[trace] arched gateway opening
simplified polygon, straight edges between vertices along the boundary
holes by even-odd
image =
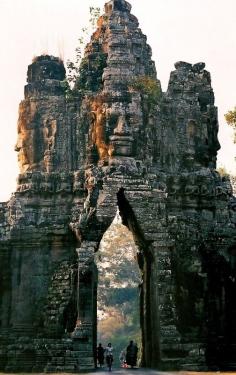
[[[142,345],[140,321],[140,292],[142,288],[142,273],[138,265],[139,249],[134,241],[132,233],[127,227],[123,225],[118,210],[117,214],[113,222],[104,235],[100,244],[96,257],[96,263],[98,271],[97,304],[97,342],[105,346],[110,342],[114,348],[114,367],[122,365],[121,353],[125,352],[129,341],[133,340],[139,348],[137,365],[139,365],[142,357]]]
[[[119,220],[115,217],[115,222],[110,226],[114,218],[116,206],[114,206],[114,216],[108,220],[103,211],[102,218],[106,223],[100,232],[98,241],[84,241],[78,250],[79,254],[78,305],[78,350],[86,352],[86,357],[92,361],[91,349],[93,353],[94,363],[96,365],[96,346],[100,341],[105,346],[111,341],[115,348],[116,364],[121,350],[127,347],[130,340],[137,342],[139,349],[139,365],[145,367],[157,367],[160,359],[159,348],[159,321],[157,303],[156,287],[151,281],[155,268],[150,249],[150,244],[145,239],[134,212],[125,194],[125,190],[121,188],[117,194],[117,201]],[[97,218],[101,219],[100,212],[97,212]],[[91,348],[89,354],[87,348]]]
[[[137,220],[133,210],[128,200],[125,195],[125,189],[121,188],[117,194],[117,202],[122,224],[127,227],[132,234],[133,238],[138,250],[137,255],[137,260],[141,274],[142,280],[140,286],[140,300],[139,304],[140,308],[140,320],[141,336],[142,354],[140,364],[144,366],[156,365],[159,361],[159,348],[157,348],[155,344],[159,339],[154,338],[153,325],[152,327],[153,320],[151,314],[152,305],[151,300],[152,287],[150,282],[152,275],[152,269],[151,265],[152,261],[152,255],[149,249],[149,244],[145,239],[140,226]],[[155,359],[152,358],[153,348],[156,348]]]
[[[209,256],[205,258],[205,264],[208,275],[207,302],[208,333],[207,350],[207,359],[209,367],[212,368],[217,365],[220,370],[235,370],[236,346],[236,322],[235,318],[236,314],[236,302],[235,298],[236,294],[236,246],[234,243],[227,251],[227,258],[210,253],[210,259]],[[214,269],[212,266],[214,263]]]
[[[151,317],[151,310],[153,306],[151,299],[152,287],[150,281],[152,272],[151,270],[152,256],[149,250],[149,244],[145,239],[134,212],[128,200],[125,195],[125,189],[121,187],[117,194],[117,203],[120,223],[119,225],[123,235],[127,236],[128,243],[127,245],[131,247],[132,257],[131,265],[133,274],[129,283],[135,285],[134,307],[135,311],[133,313],[132,319],[134,320],[130,335],[133,332],[134,337],[129,337],[126,329],[127,335],[124,339],[128,343],[129,338],[137,340],[140,346],[139,363],[143,366],[158,363],[159,359],[159,351],[153,337],[157,332],[153,332],[153,326],[154,321]],[[104,265],[101,255],[102,256],[100,247],[96,257],[102,259],[98,263],[98,268],[102,269]],[[97,338],[104,337],[108,338],[101,332],[102,326],[101,320],[98,326],[98,333]],[[124,346],[125,342],[121,340],[118,346],[118,351]],[[98,297],[100,298],[101,290],[101,282],[98,288]],[[156,347],[155,354],[155,359],[152,358],[153,348]],[[98,307],[100,307],[101,299],[98,302]],[[100,310],[97,318],[100,318]],[[108,289],[107,291],[107,297],[109,294]],[[126,298],[128,294],[126,289]],[[157,323],[157,315],[155,321]],[[105,231],[105,237],[107,232]]]

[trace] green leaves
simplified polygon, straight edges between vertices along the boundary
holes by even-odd
[[[228,125],[232,127],[233,127],[234,131],[235,131],[234,136],[234,143],[236,143],[236,107],[234,107],[234,109],[230,111],[229,110],[227,114],[225,114],[225,118]]]
[[[226,113],[225,116],[226,122],[231,126],[235,127],[236,129],[236,107],[233,107],[235,108],[231,111],[228,111],[227,115]]]
[[[79,68],[77,77],[76,82],[75,89],[81,91],[85,90],[94,92],[99,91],[102,85],[102,77],[103,71],[106,66],[107,55],[101,52],[97,52],[95,57],[95,54],[92,59],[87,57],[82,58]]]
[[[97,24],[97,21],[101,14],[101,10],[100,7],[91,7],[89,8],[90,10],[90,17],[89,21],[90,25],[92,25],[93,28],[95,28]]]
[[[138,91],[144,99],[145,100],[146,99],[150,107],[152,107],[157,104],[159,100],[161,95],[161,91],[159,83],[156,79],[149,76],[139,76],[132,81],[130,85],[130,89],[136,91]]]
[[[90,35],[95,31],[98,19],[100,17],[101,11],[99,7],[90,7],[90,13],[89,26],[87,27],[83,27],[81,30],[81,34],[78,39],[78,45],[75,50],[75,61],[67,60],[67,79],[69,84],[71,88],[73,88],[77,79],[77,78],[80,74],[80,66],[86,45],[88,43]]]

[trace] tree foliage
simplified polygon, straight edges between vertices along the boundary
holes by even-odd
[[[236,127],[236,107],[234,107],[234,109],[230,111],[227,112],[227,114],[225,114],[225,118],[227,122],[229,125],[234,127],[235,129]]]
[[[233,128],[235,133],[234,134],[234,143],[236,143],[236,107],[233,108],[235,109],[228,111],[225,115],[225,117],[227,124]]]
[[[101,13],[101,9],[98,7],[91,7],[89,8],[90,16],[89,21],[89,25],[88,27],[84,27],[82,28],[80,37],[78,39],[78,44],[75,50],[75,59],[74,61],[68,60],[67,63],[67,70],[68,72],[67,77],[70,87],[73,87],[75,83],[77,78],[80,74],[80,67],[82,60],[86,44],[88,43],[90,35],[95,31],[98,19],[100,17]]]
[[[138,91],[145,100],[146,98],[150,108],[151,108],[157,104],[160,98],[161,94],[160,84],[159,83],[156,79],[149,76],[143,75],[145,76],[140,76],[136,78],[132,81],[130,85],[130,89],[133,90]]]
[[[230,175],[230,174],[224,166],[220,166],[222,167],[217,168],[217,170],[221,177],[229,177]]]
[[[92,60],[87,57],[82,58],[78,71],[78,74],[74,88],[77,90],[81,91],[82,90],[93,91],[93,92],[97,91],[101,88],[102,84],[102,77],[103,71],[106,66],[107,56],[108,55],[102,52],[98,52],[96,56],[94,56]]]

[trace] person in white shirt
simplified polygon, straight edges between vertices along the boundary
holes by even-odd
[[[111,371],[112,367],[113,359],[113,348],[111,344],[112,343],[108,343],[107,348],[106,346],[105,352],[106,360],[109,371]]]

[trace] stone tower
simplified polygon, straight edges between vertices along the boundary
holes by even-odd
[[[130,230],[139,249],[138,260],[143,279],[140,297],[140,316],[143,345],[142,365],[162,369],[232,369],[236,364],[236,305],[235,301],[236,283],[236,201],[229,181],[216,172],[216,156],[220,146],[217,138],[218,122],[210,75],[205,69],[205,63],[192,64],[177,62],[171,75],[167,92],[162,92],[149,46],[139,27],[136,17],[131,14],[131,5],[124,0],[112,0],[105,4],[105,13],[98,21],[98,27],[86,49],[74,90],[69,95],[65,86],[65,70],[61,60],[51,56],[38,56],[28,68],[28,82],[25,88],[25,99],[20,103],[17,146],[20,171],[17,189],[9,201],[0,205],[0,369],[7,371],[75,371],[93,368],[96,343],[96,303],[97,273],[94,257],[102,237],[114,219],[118,207],[123,222]]]

